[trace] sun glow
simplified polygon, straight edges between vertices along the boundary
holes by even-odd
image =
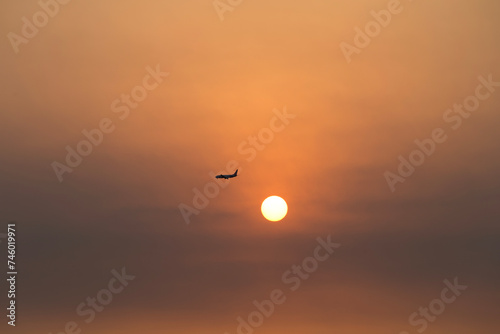
[[[288,209],[287,202],[286,204],[285,200],[278,196],[270,196],[263,201],[261,208],[262,213],[265,218],[270,221],[278,221],[282,219],[286,216]]]

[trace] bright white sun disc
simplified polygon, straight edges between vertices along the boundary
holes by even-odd
[[[284,199],[278,196],[270,196],[263,201],[261,208],[262,213],[265,218],[270,221],[278,221],[282,219],[286,216],[288,209],[287,204]]]

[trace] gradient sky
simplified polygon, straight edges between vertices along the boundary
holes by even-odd
[[[386,9],[389,1],[367,0],[345,1],[310,1],[262,0],[244,1],[220,19],[211,0],[70,1],[16,53],[7,34],[21,34],[23,16],[30,19],[41,8],[37,0],[0,1],[0,30],[5,37],[0,45],[1,157],[1,219],[18,223],[18,315],[16,329],[6,325],[5,314],[0,328],[8,333],[60,333],[68,321],[76,321],[84,333],[102,334],[163,333],[236,334],[237,320],[255,310],[252,301],[267,299],[274,288],[286,291],[287,300],[254,332],[259,334],[332,333],[359,334],[418,333],[408,320],[411,314],[440,296],[446,278],[469,286],[427,329],[425,333],[490,334],[499,332],[500,145],[500,86],[454,131],[443,119],[444,112],[474,93],[481,76],[500,81],[500,3],[490,0],[401,1],[402,11],[348,63],[340,48],[342,42],[353,44],[356,26],[362,28],[373,19],[370,12]],[[85,138],[81,131],[94,129],[107,117],[116,128],[60,183],[51,165],[55,161],[64,163],[67,145],[73,148]],[[404,183],[398,183],[392,193],[383,174],[387,171],[397,173],[399,155],[407,158],[417,147],[414,141],[429,138],[435,128],[442,128],[448,137]],[[112,270],[124,268],[136,278],[88,325],[75,311],[78,305],[108,285]],[[201,189],[232,160],[239,162],[240,174],[186,225],[178,208],[181,203],[192,206],[194,189]],[[313,253],[317,238],[330,236],[342,246],[293,292],[281,280],[283,273]],[[170,73],[123,121],[112,109],[112,102],[141,84],[149,66]],[[274,110],[285,109],[296,117],[249,162],[239,147],[270,124]],[[260,203],[270,195],[281,195],[289,204],[289,213],[283,221],[270,224],[260,214]],[[2,310],[7,300],[2,282]]]

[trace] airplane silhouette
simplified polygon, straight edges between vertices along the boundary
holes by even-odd
[[[222,178],[227,179],[232,178],[237,176],[238,169],[237,169],[234,174],[230,174],[226,175],[220,174],[216,176],[217,179]]]

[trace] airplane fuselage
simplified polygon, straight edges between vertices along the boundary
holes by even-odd
[[[235,177],[237,175],[227,175],[219,174],[221,175],[217,175],[216,178],[222,178],[227,179]]]
[[[238,170],[236,170],[234,174],[230,174],[224,175],[225,174],[220,174],[216,176],[217,179],[221,178],[226,179],[233,178],[237,176],[237,174]]]

